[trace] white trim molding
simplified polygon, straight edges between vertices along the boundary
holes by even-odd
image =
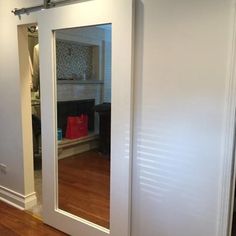
[[[1,200],[19,209],[23,210],[28,209],[32,207],[37,204],[37,199],[36,194],[37,193],[33,192],[27,195],[23,195],[19,193],[5,187],[1,186],[0,187],[0,200]]]
[[[235,182],[235,153],[234,149],[235,141],[235,128],[236,96],[236,1],[234,1],[233,13],[233,23],[232,25],[233,31],[231,36],[232,42],[229,53],[231,54],[228,64],[228,70],[226,86],[225,95],[226,93],[225,102],[225,109],[224,126],[222,142],[222,172],[220,181],[221,185],[219,189],[219,204],[218,221],[217,236],[230,236],[231,233],[233,210]]]

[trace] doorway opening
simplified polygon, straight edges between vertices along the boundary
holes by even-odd
[[[231,236],[236,236],[236,186],[235,177],[235,173],[233,173],[233,177],[231,181],[232,182],[231,185],[230,196],[231,194],[230,203],[230,210],[228,226],[228,234]],[[234,145],[233,156],[235,156],[235,143]],[[235,157],[232,163],[235,165]],[[233,169],[232,172],[234,169],[233,167]]]
[[[56,49],[55,53],[57,64],[56,71],[57,77],[56,81],[57,95],[56,105],[57,109],[58,190],[58,208],[69,213],[108,229],[110,225],[110,177],[111,99],[111,24],[56,31]],[[24,171],[26,185],[32,185],[31,191],[35,191],[38,202],[26,210],[37,217],[42,219],[42,166],[40,92],[39,55],[39,46],[37,24],[19,26],[19,51],[22,56],[20,63],[22,73],[21,78],[22,106],[22,111],[28,107],[28,113],[24,113],[24,121],[23,132],[29,131],[27,135],[28,141],[24,148],[33,150],[23,161],[28,164],[28,169]],[[32,173],[31,177],[27,178],[29,169]],[[74,127],[73,119],[77,121]],[[78,120],[81,124],[77,128]]]
[[[233,202],[234,200],[233,209],[233,215],[232,218],[233,216],[232,223],[231,236],[236,236],[236,205],[235,194],[234,192],[234,197]]]
[[[42,164],[41,131],[41,120],[40,97],[40,84],[39,61],[39,50],[38,33],[38,29],[37,25],[32,25],[27,28],[28,32],[28,42],[29,58],[31,70],[31,78],[32,78],[30,86],[31,94],[32,126],[33,146],[33,152],[34,174],[34,182],[35,190],[37,198],[37,204],[29,209],[32,213],[42,218]]]
[[[21,95],[22,126],[23,126],[22,130],[24,138],[23,149],[28,151],[24,151],[24,165],[25,187],[25,195],[30,194],[34,194],[36,200],[26,207],[26,210],[30,213],[39,218],[42,218],[42,170],[41,125],[40,93],[40,85],[39,62],[39,51],[38,28],[37,24],[29,24],[18,27],[18,34],[20,66]]]

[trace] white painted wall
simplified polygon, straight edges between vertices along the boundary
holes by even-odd
[[[222,173],[222,167],[223,159],[222,152],[225,92],[228,64],[232,40],[231,35],[233,28],[233,1],[227,0],[206,0],[202,1],[188,0],[137,0],[136,22],[135,69],[135,123],[134,146],[132,236],[213,236],[217,235],[221,187],[220,177]]]
[[[200,236],[216,236],[219,219],[219,213],[221,186],[220,180],[223,158],[222,151],[224,115],[227,77],[233,26],[233,0],[206,0],[202,1],[188,0],[137,0],[135,43],[135,105],[133,186],[132,211],[132,236]],[[8,1],[0,0],[0,98],[0,161],[9,167],[6,175],[0,174],[0,188],[7,188],[24,195],[25,191],[23,174],[24,170],[23,160],[21,119],[20,112],[20,90],[17,33],[16,25],[20,23],[35,22],[37,17],[36,13],[21,17],[21,21],[10,12],[13,8],[41,4],[42,1],[26,0],[19,1],[15,0]]]
[[[31,155],[29,150],[23,150],[23,142],[27,141],[23,139],[22,125],[25,125],[22,120],[21,105],[24,106],[21,102],[22,97],[20,91],[20,78],[19,61],[17,32],[17,24],[23,23],[27,21],[35,22],[35,17],[31,16],[23,17],[21,22],[10,11],[16,7],[20,7],[26,4],[30,4],[30,1],[21,1],[21,3],[16,0],[6,2],[2,0],[0,2],[0,11],[1,19],[0,25],[1,29],[0,38],[0,82],[1,80],[0,89],[1,98],[0,101],[0,162],[7,166],[7,170],[6,174],[0,173],[0,197],[3,197],[6,192],[10,196],[15,198],[14,203],[18,204],[22,207],[25,207],[25,198],[29,195],[33,194],[34,188],[32,184],[25,184],[26,179],[23,177],[24,169],[27,173],[31,173],[28,177],[33,177],[32,173],[26,169],[30,168],[28,164],[23,162],[23,157]],[[35,4],[36,1],[31,1],[31,4]]]

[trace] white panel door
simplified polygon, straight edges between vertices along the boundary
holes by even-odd
[[[43,179],[43,216],[44,222],[65,232],[71,235],[92,236],[103,236],[109,234],[113,236],[126,236],[130,235],[130,183],[131,144],[132,84],[131,60],[132,54],[132,14],[133,5],[132,0],[91,0],[46,10],[41,12],[39,18],[40,67],[42,115]],[[61,210],[58,207],[58,200],[57,195],[58,191],[57,168],[58,168],[57,151],[56,100],[57,102],[56,87],[55,56],[55,31],[61,29],[98,25],[109,23],[112,25],[112,106],[111,129],[111,170],[110,203],[110,230],[107,229]]]

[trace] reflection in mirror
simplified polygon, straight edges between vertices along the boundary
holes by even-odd
[[[65,211],[106,228],[109,228],[110,194],[110,135],[111,113],[111,24],[61,30],[55,31],[56,41],[56,60],[57,94],[57,124],[58,158],[58,208]]]

